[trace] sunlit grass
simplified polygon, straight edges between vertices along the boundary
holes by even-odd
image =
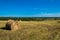
[[[57,20],[55,21],[56,20],[52,21],[19,21],[20,26],[18,26],[22,28],[20,31],[20,29],[14,32],[10,31],[11,30],[6,30],[0,29],[0,40],[60,40],[60,23],[57,22]],[[5,26],[6,21],[0,21],[0,28],[2,27],[6,27]]]

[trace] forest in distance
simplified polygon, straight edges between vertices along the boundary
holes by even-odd
[[[0,17],[0,20],[7,20],[11,19],[16,20],[27,21],[39,21],[50,20],[60,20],[60,17]]]

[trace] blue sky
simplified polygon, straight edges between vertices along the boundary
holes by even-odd
[[[60,0],[0,0],[0,16],[6,16],[19,17],[60,17]]]

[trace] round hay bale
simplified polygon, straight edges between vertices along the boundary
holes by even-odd
[[[60,23],[60,19],[59,21],[56,22],[59,23]]]
[[[8,20],[6,24],[6,29],[14,31],[18,30],[18,23],[13,20]]]
[[[11,24],[11,28],[13,32],[14,31],[18,30],[18,26],[16,22],[14,22]]]
[[[15,21],[13,20],[8,20],[6,24],[6,28],[7,30],[11,30],[11,24]]]

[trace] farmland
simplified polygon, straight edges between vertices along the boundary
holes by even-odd
[[[10,30],[8,30],[4,29],[5,25],[7,21],[0,21],[0,40],[60,40],[60,24],[59,20],[46,20],[44,21],[19,21],[19,27],[20,27],[22,28],[18,30],[13,32]]]

